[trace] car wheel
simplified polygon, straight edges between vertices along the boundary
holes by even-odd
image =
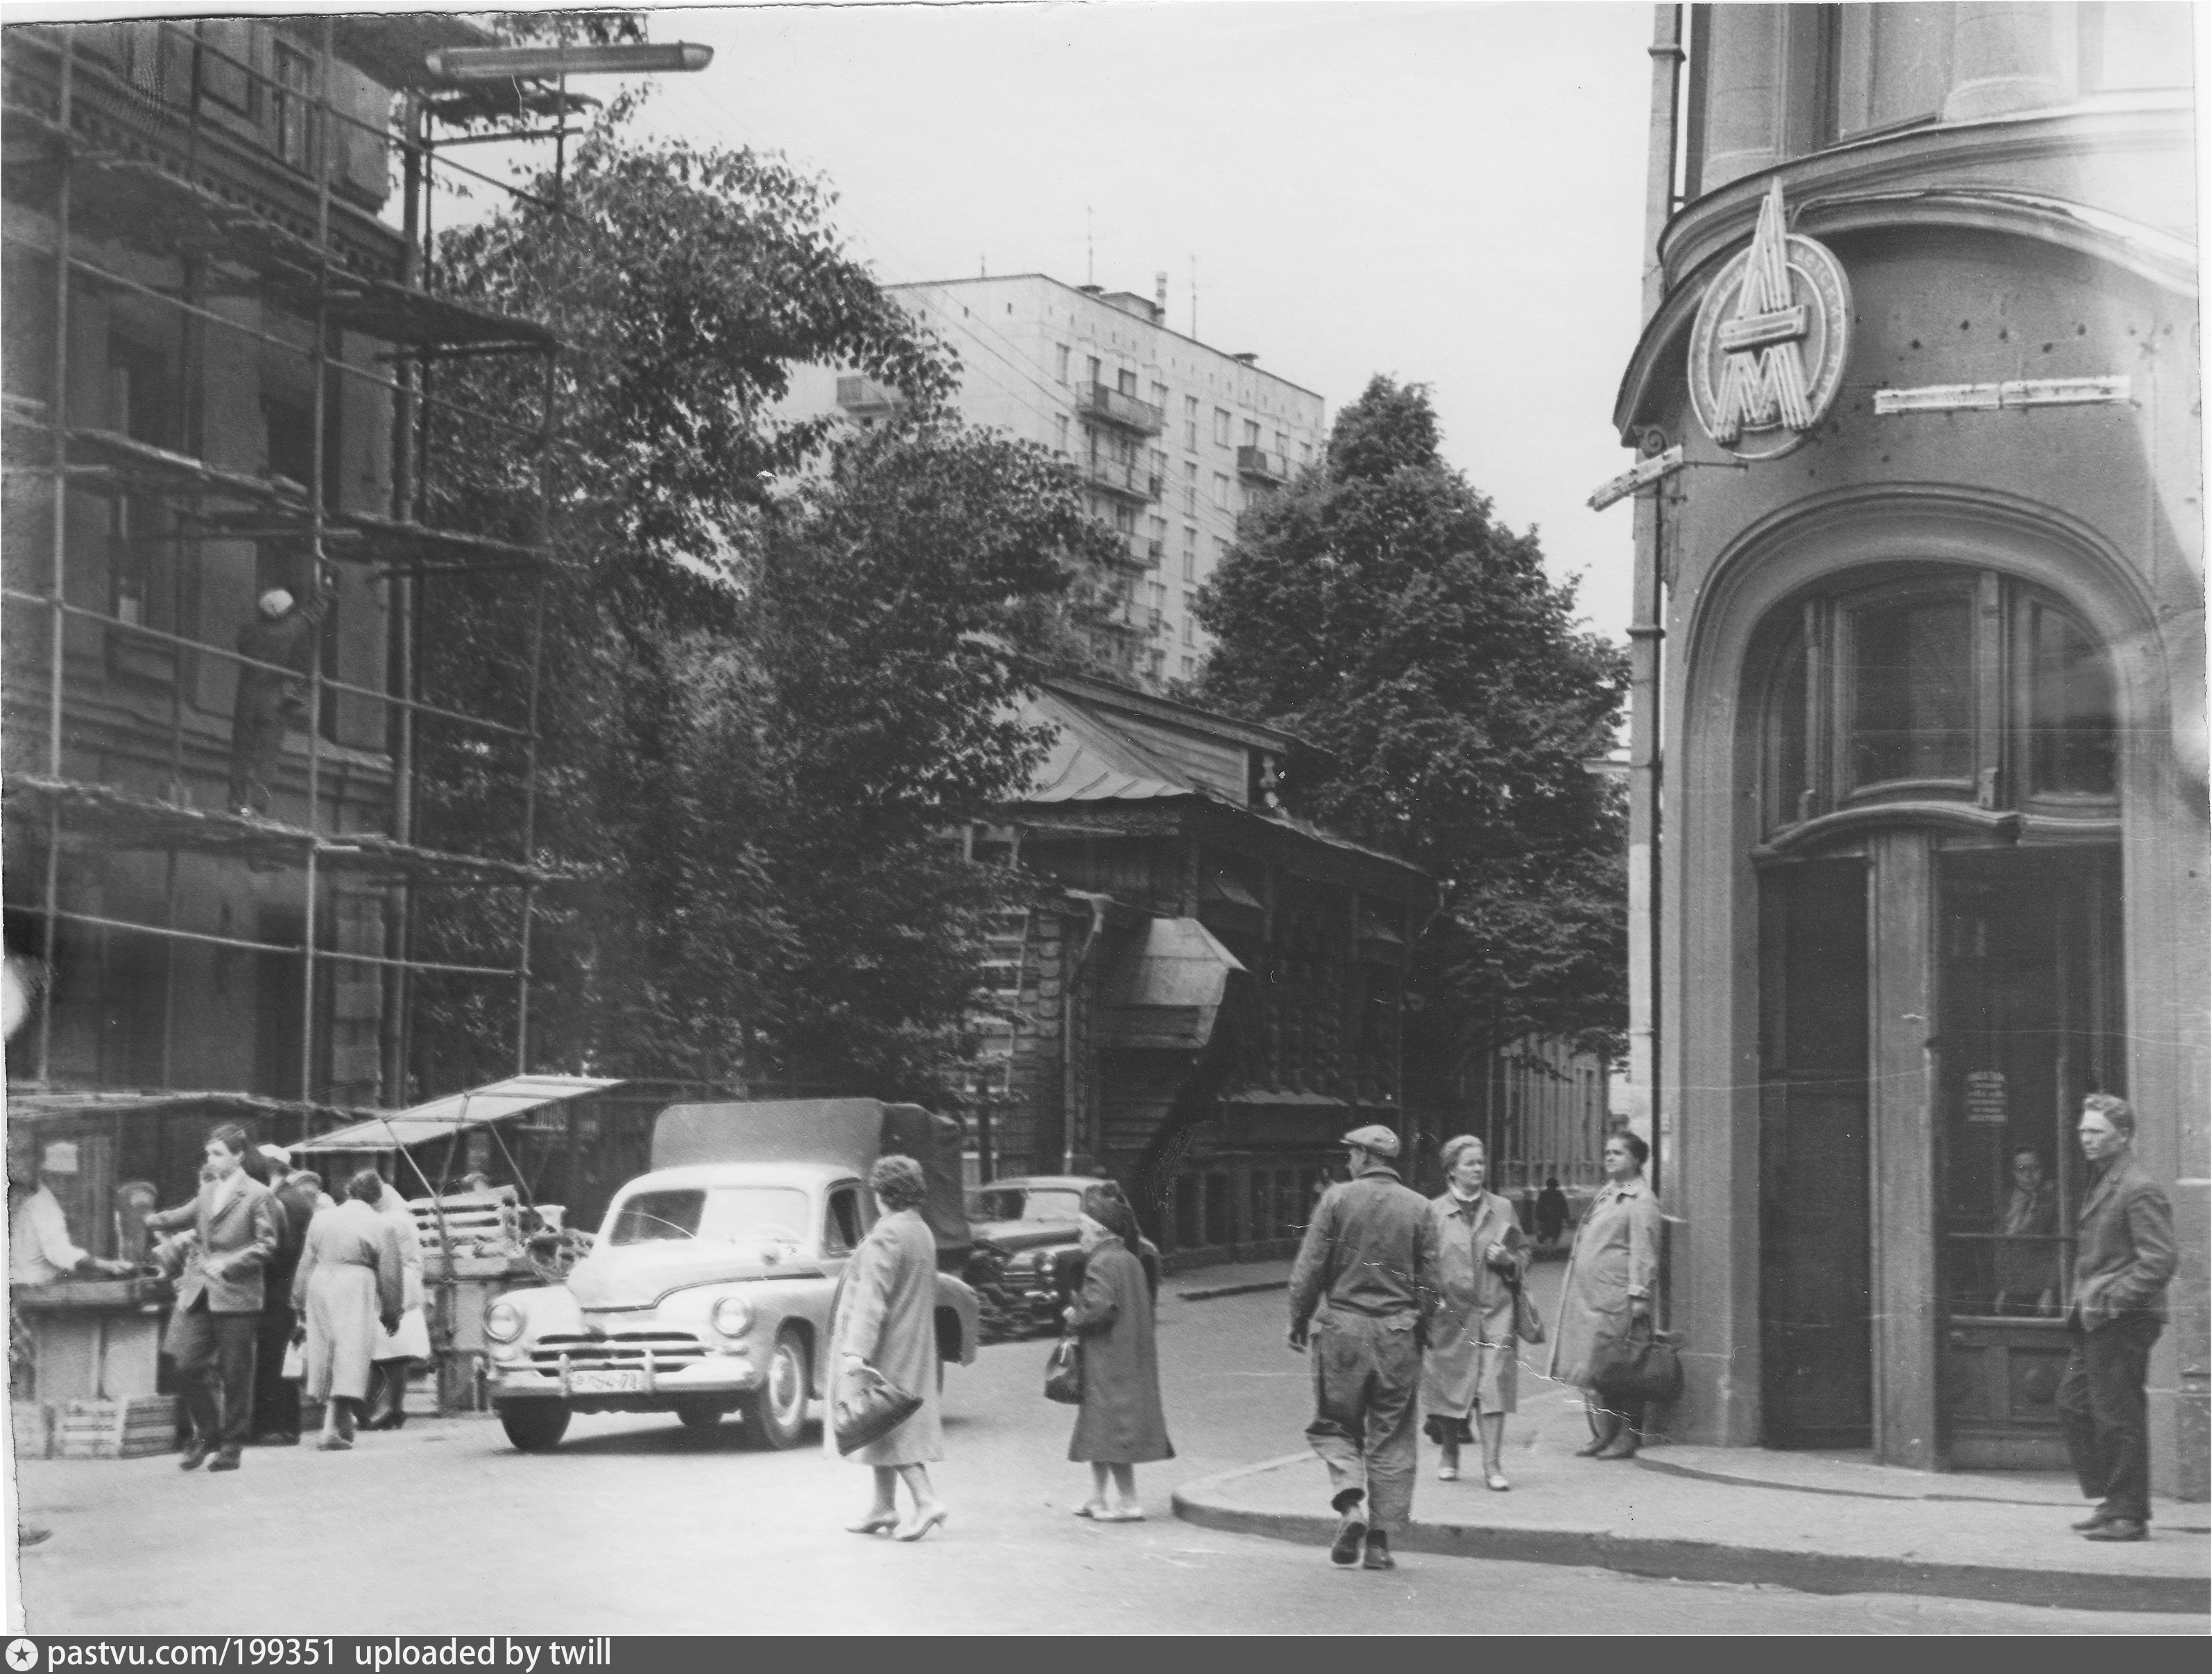
[[[742,1411],[758,1446],[781,1452],[798,1444],[804,1427],[810,1381],[808,1354],[798,1332],[787,1329],[777,1336],[766,1379],[760,1390],[744,1397]]]
[[[716,1405],[696,1403],[686,1403],[676,1408],[677,1415],[684,1428],[695,1432],[710,1432],[720,1426],[725,1409]]]
[[[496,1410],[504,1432],[514,1446],[524,1452],[550,1451],[560,1443],[570,1421],[570,1412],[565,1405],[546,1401],[530,1401],[502,1404]]]

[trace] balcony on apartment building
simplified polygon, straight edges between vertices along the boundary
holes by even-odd
[[[1160,434],[1165,423],[1164,410],[1103,383],[1094,382],[1078,387],[1075,400],[1079,415],[1086,421],[1103,422],[1133,433],[1148,436]]]
[[[902,406],[904,399],[900,391],[862,375],[840,375],[836,380],[836,403],[848,415],[856,418],[871,419],[890,416]]]
[[[1268,486],[1281,486],[1290,479],[1290,466],[1285,455],[1255,446],[1243,446],[1238,448],[1237,463],[1239,474],[1246,481]]]
[[[1151,472],[1148,465],[1096,456],[1081,462],[1085,484],[1114,496],[1139,504],[1156,502],[1162,494],[1162,478]]]

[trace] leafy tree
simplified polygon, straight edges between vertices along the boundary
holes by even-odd
[[[922,1094],[954,1060],[978,962],[985,886],[932,831],[1019,782],[1037,742],[1004,718],[1015,678],[999,642],[1051,656],[1066,648],[1072,553],[1092,539],[1072,473],[1039,452],[957,429],[944,418],[955,362],[847,256],[829,220],[831,193],[771,156],[627,138],[617,107],[580,144],[562,181],[532,180],[532,200],[440,240],[440,288],[552,324],[574,347],[556,362],[550,456],[528,423],[549,387],[534,361],[493,356],[435,368],[434,390],[481,415],[433,450],[425,504],[431,521],[532,539],[539,471],[552,482],[554,566],[538,594],[514,574],[428,581],[420,606],[423,685],[442,705],[523,723],[534,615],[543,612],[535,854],[577,874],[540,895],[534,919],[532,1063],[633,1074],[834,1083],[841,1091]],[[441,849],[512,855],[528,762],[519,737],[425,722],[418,840]],[[415,1069],[422,1088],[458,1087],[510,1068],[513,986],[436,976],[419,979]],[[793,364],[854,366],[904,393],[909,422],[832,450],[830,420],[780,411]],[[517,923],[513,898],[442,891],[416,910],[417,955],[457,964],[501,963]]]
[[[1626,687],[1625,656],[1575,624],[1573,591],[1545,577],[1535,532],[1516,535],[1492,522],[1491,503],[1441,459],[1437,420],[1424,388],[1379,377],[1337,418],[1323,461],[1246,515],[1237,545],[1200,594],[1198,618],[1218,640],[1198,683],[1200,699],[1294,732],[1324,752],[1295,788],[1304,811],[1325,823],[1393,849],[1431,869],[1441,882],[1443,909],[1416,948],[1409,989],[1408,1076],[1433,1087],[1468,1055],[1533,1031],[1607,1037],[1624,1023],[1625,932],[1622,808],[1616,788],[1581,764],[1608,748]]]

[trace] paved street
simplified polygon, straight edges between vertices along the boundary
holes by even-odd
[[[1069,1517],[1088,1474],[1064,1459],[1070,1413],[1040,1398],[1045,1343],[999,1345],[948,1381],[947,1459],[938,1476],[955,1513],[946,1531],[915,1547],[848,1535],[838,1525],[863,1503],[864,1475],[811,1447],[781,1455],[749,1451],[735,1429],[696,1440],[669,1421],[619,1415],[580,1421],[552,1456],[514,1453],[489,1419],[418,1422],[345,1455],[258,1450],[228,1478],[179,1473],[173,1456],[119,1463],[31,1462],[20,1472],[23,1517],[54,1532],[21,1556],[24,1606],[33,1632],[185,1633],[1167,1632],[2202,1632],[2202,1618],[2057,1611],[1899,1596],[1814,1597],[1772,1589],[1645,1580],[1595,1569],[1413,1555],[1392,1576],[1334,1573],[1318,1549],[1190,1527],[1168,1515],[1174,1484],[1296,1448],[1305,1415],[1304,1363],[1282,1348],[1280,1292],[1182,1302],[1169,1280],[1160,1315],[1168,1407],[1181,1458],[1141,1474],[1151,1523],[1103,1528]],[[204,1537],[211,1507],[238,1508],[219,1547]]]

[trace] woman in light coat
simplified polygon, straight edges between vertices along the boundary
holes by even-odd
[[[325,1403],[320,1448],[336,1451],[351,1447],[357,1410],[366,1406],[374,1353],[381,1333],[398,1323],[404,1292],[403,1262],[392,1222],[374,1208],[384,1185],[374,1170],[363,1170],[349,1179],[346,1202],[319,1212],[311,1219],[293,1282],[291,1304],[305,1333],[304,1397]]]
[[[912,1158],[893,1154],[878,1160],[868,1181],[883,1215],[854,1252],[841,1284],[830,1335],[834,1350],[828,1406],[834,1415],[838,1385],[857,1362],[872,1367],[891,1385],[921,1397],[921,1407],[894,1429],[844,1457],[873,1469],[873,1499],[869,1512],[852,1531],[870,1534],[888,1531],[902,1541],[916,1541],[946,1520],[947,1509],[933,1491],[926,1466],[943,1458],[935,1309],[937,1270],[935,1238],[921,1211],[928,1194],[923,1170]],[[902,1523],[896,1515],[896,1488],[902,1480],[913,1502],[912,1516]],[[824,1425],[825,1448],[835,1453],[834,1418]]]
[[[1425,1280],[1432,1294],[1420,1396],[1427,1434],[1442,1446],[1441,1481],[1458,1479],[1461,1446],[1474,1439],[1469,1420],[1480,1421],[1486,1486],[1495,1491],[1510,1488],[1501,1466],[1505,1416],[1516,1409],[1517,1361],[1514,1289],[1525,1277],[1528,1242],[1508,1200],[1485,1190],[1487,1156],[1481,1139],[1460,1135],[1440,1147],[1448,1189],[1429,1204],[1437,1264]]]
[[[1607,1179],[1577,1228],[1562,1291],[1560,1313],[1548,1376],[1583,1389],[1593,1440],[1577,1456],[1614,1459],[1632,1458],[1638,1450],[1644,1415],[1642,1402],[1602,1403],[1593,1391],[1595,1369],[1607,1349],[1627,1338],[1640,1325],[1648,1329],[1657,1275],[1662,1220],[1658,1199],[1643,1176],[1650,1147],[1641,1137],[1623,1130],[1608,1138],[1602,1154]]]
[[[1062,1317],[1082,1342],[1081,1400],[1067,1457],[1091,1465],[1092,1494],[1074,1514],[1103,1522],[1144,1521],[1135,1487],[1134,1467],[1175,1457],[1165,1427],[1159,1389],[1154,1318],[1150,1288],[1139,1253],[1142,1239],[1133,1214],[1117,1193],[1096,1185],[1085,1191],[1079,1220],[1085,1259],[1080,1292]]]
[[[425,1312],[426,1293],[422,1275],[423,1257],[413,1212],[398,1191],[386,1182],[376,1206],[393,1227],[404,1269],[404,1299],[399,1324],[381,1334],[374,1355],[376,1375],[375,1413],[363,1426],[371,1429],[398,1429],[404,1424],[406,1392],[414,1362],[432,1358]]]

